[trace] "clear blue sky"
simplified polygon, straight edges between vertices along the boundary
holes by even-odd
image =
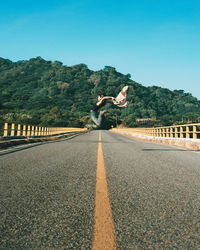
[[[86,63],[91,70],[100,70],[106,65],[115,67],[119,72],[131,74],[132,79],[146,86],[154,85],[168,88],[172,90],[177,89],[183,89],[200,99],[200,0],[78,0],[1,0],[0,5],[0,57],[16,61],[40,56],[47,60],[58,60],[69,66],[81,63]]]

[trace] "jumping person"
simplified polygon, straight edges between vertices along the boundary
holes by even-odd
[[[109,99],[111,99],[113,103],[119,107],[127,107],[129,103],[126,99],[127,94],[128,86],[125,86],[120,92],[117,96],[116,98],[109,96],[104,96],[103,94],[99,94],[98,97],[98,101],[93,107],[90,111],[91,118],[94,123],[98,126],[100,127],[101,125],[102,119],[105,112],[106,111],[100,111],[97,115],[99,109],[104,106],[106,105],[106,103],[110,102]],[[98,117],[96,116],[98,115]]]

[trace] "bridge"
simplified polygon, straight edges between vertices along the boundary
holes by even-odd
[[[2,130],[2,144],[8,144],[0,150],[0,204],[1,216],[0,243],[1,249],[200,249],[200,171],[199,132],[200,124],[189,124],[179,127],[163,127],[158,130],[142,129],[113,129],[109,131],[101,130],[88,131],[84,129],[66,128],[46,128],[30,126],[5,124]],[[162,141],[190,141],[193,147],[183,147],[165,144],[161,144]],[[23,141],[34,139],[34,143],[29,142],[8,146],[9,141]],[[160,139],[157,144],[153,140]]]

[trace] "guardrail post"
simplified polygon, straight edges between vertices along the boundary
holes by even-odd
[[[44,136],[44,127],[42,127],[41,130],[41,135]]]
[[[34,126],[31,126],[31,136],[34,136],[34,128],[35,130]]]
[[[197,129],[196,125],[193,125],[193,139],[197,139],[197,132],[196,134],[197,130]]]
[[[173,137],[173,129],[174,128],[170,127],[170,137]]]
[[[158,138],[158,129],[156,129],[156,135]]]
[[[170,137],[170,128],[167,128],[167,137]]]
[[[38,136],[38,127],[36,125],[35,130],[35,136]]]
[[[164,127],[162,130],[162,137],[166,137],[166,135],[165,131],[166,131]]]
[[[25,138],[26,134],[26,125],[23,125],[23,130],[22,134]]]
[[[178,127],[175,127],[175,138],[178,138]]]
[[[31,126],[29,124],[28,127],[27,136],[30,136],[31,134]]]
[[[13,122],[11,125],[11,136],[15,136],[15,124]]]
[[[183,131],[183,127],[181,125],[180,130],[180,138],[184,138]]]
[[[165,137],[165,128],[163,128],[162,131],[162,137]]]
[[[4,135],[2,136],[7,137],[8,135],[8,123],[5,123],[4,126]]]
[[[186,126],[186,138],[190,138],[190,133],[189,126]]]
[[[20,136],[21,134],[21,124],[18,124],[17,131],[17,136]]]
[[[38,131],[38,135],[41,136],[41,127],[39,127]]]

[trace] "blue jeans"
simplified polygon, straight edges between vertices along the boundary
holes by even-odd
[[[96,125],[100,127],[102,120],[103,113],[102,115],[100,112],[97,119],[96,112],[92,110],[90,110],[90,115],[92,120]]]

